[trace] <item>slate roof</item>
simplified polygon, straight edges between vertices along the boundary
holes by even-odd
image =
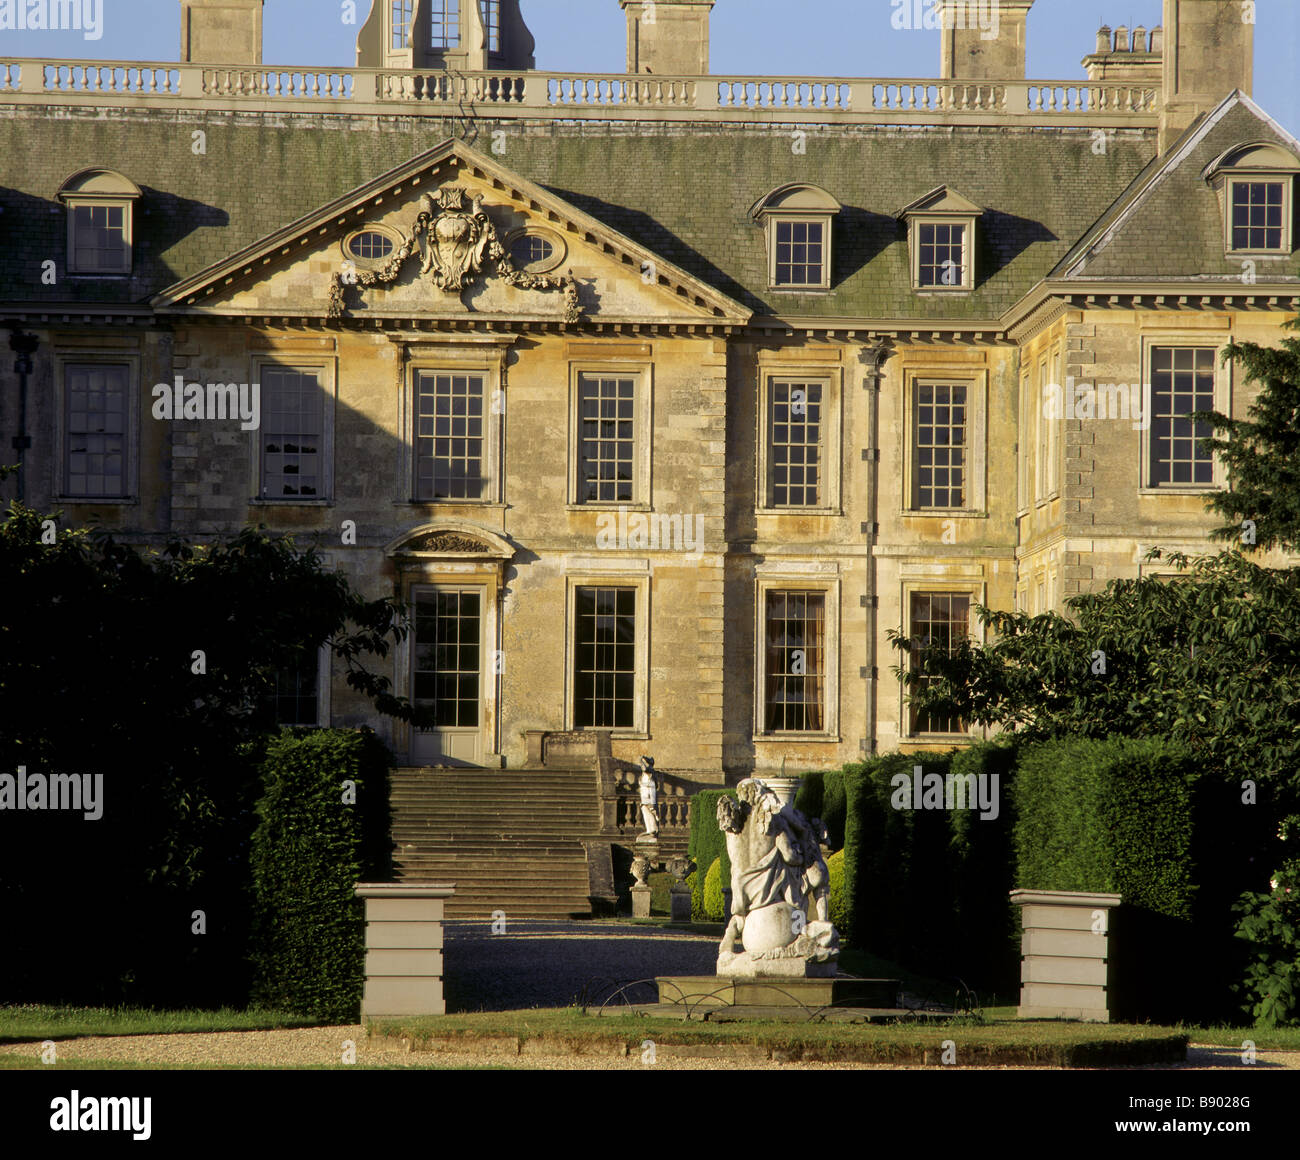
[[[495,159],[763,315],[945,321],[996,319],[1046,276],[1150,163],[1156,147],[1153,129],[1120,130],[1097,155],[1091,129],[807,125],[806,154],[794,154],[790,128],[764,125],[479,122],[466,141],[487,153],[495,127],[506,131],[506,151]],[[452,121],[345,116],[309,116],[17,107],[0,105],[0,301],[147,302],[150,297],[425,151],[455,132]],[[55,287],[40,284],[41,261],[65,261],[65,217],[54,195],[67,176],[91,164],[117,169],[140,185],[134,273],[124,290],[122,279],[61,278]],[[748,215],[755,200],[794,180],[819,184],[845,205],[836,222],[832,290],[818,294],[769,292],[763,232]],[[953,186],[981,207],[976,286],[971,294],[918,294],[911,289],[906,230],[897,209],[941,185]],[[1202,240],[1217,228],[1217,202],[1207,189],[1191,221],[1179,220],[1179,235]],[[1265,137],[1245,109],[1219,127],[1224,136]],[[1148,268],[1116,249],[1107,259],[1137,275]],[[192,153],[192,132],[205,130],[207,155]]]
[[[1255,141],[1275,142],[1293,153],[1300,152],[1300,144],[1242,93],[1228,97],[1215,111],[1189,129],[1164,157],[1152,163],[1145,174],[1064,257],[1053,274],[1068,280],[1205,280],[1241,284],[1244,259],[1225,255],[1224,219],[1218,196],[1202,175],[1207,166],[1232,146]],[[1285,259],[1255,259],[1258,281],[1278,282],[1300,277],[1299,252]]]

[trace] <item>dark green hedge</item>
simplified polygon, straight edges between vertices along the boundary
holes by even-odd
[[[1105,741],[1070,739],[1029,747],[1021,756],[1015,785],[1017,886],[1030,889],[1121,893],[1126,903],[1176,919],[1191,919],[1195,886],[1191,854],[1193,835],[1193,790],[1198,774],[1191,756],[1158,740],[1113,739]]]
[[[1215,1021],[1235,1015],[1229,989],[1243,972],[1242,947],[1232,939],[1231,900],[1250,870],[1234,852],[1250,848],[1250,828],[1263,813],[1242,808],[1239,795],[1214,771],[1206,771],[1193,755],[1162,740],[1113,738],[1102,741],[1067,739],[1029,747],[1022,756],[1015,789],[1017,885],[1029,889],[1091,891],[1121,894],[1124,904],[1111,916],[1112,1018]]]
[[[735,797],[735,789],[704,790],[692,796],[690,808],[690,830],[688,852],[697,869],[696,879],[692,890],[692,913],[703,913],[703,893],[706,874],[713,860],[721,858],[722,885],[729,889],[731,870],[724,836],[717,826],[717,803],[722,796]]]
[[[1014,751],[1008,744],[988,743],[957,751],[883,755],[845,768],[837,774],[846,798],[845,841],[846,942],[934,977],[960,978],[973,988],[1014,990],[1019,969],[1008,892],[1014,887],[1008,783],[1014,770]],[[918,765],[924,775],[998,774],[999,805],[997,818],[981,819],[978,810],[895,808],[896,776],[914,777]]]
[[[364,905],[353,893],[358,881],[387,880],[390,871],[389,760],[386,751],[370,730],[286,730],[268,743],[261,765],[264,792],[256,808],[259,822],[252,838],[254,1000],[264,1004],[337,1022],[357,1021],[364,976]],[[356,804],[344,803],[346,781],[355,783]]]

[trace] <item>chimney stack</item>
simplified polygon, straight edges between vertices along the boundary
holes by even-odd
[[[709,44],[710,12],[716,0],[619,0],[627,15],[627,70],[628,74],[645,73],[667,76],[706,76],[709,72]]]
[[[251,65],[261,65],[263,50],[263,0],[182,0],[180,63]]]
[[[1236,88],[1249,95],[1253,86],[1254,9],[1234,0],[1164,0],[1163,103],[1160,130],[1160,148],[1163,153],[1200,115],[1213,109]]]
[[[1026,76],[1026,27],[1028,14],[1035,0],[938,0],[941,19],[941,78],[957,80],[1023,80]]]

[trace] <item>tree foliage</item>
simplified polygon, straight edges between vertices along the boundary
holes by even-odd
[[[1263,551],[1277,546],[1289,551],[1300,550],[1300,339],[1288,337],[1276,349],[1253,343],[1234,343],[1225,348],[1224,361],[1237,360],[1247,381],[1259,383],[1261,390],[1242,421],[1215,411],[1197,413],[1197,418],[1211,424],[1220,435],[1204,442],[1222,459],[1228,474],[1228,488],[1207,498],[1207,506],[1229,522],[1210,533],[1214,540],[1236,542]],[[1291,331],[1300,330],[1300,317],[1284,324]],[[1254,524],[1253,528],[1243,527],[1246,520]]]

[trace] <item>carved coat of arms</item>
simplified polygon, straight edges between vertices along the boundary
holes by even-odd
[[[418,252],[421,258],[420,272],[445,292],[458,293],[491,262],[495,262],[500,280],[522,289],[561,289],[565,296],[565,322],[579,322],[582,312],[574,276],[530,273],[515,269],[499,239],[494,225],[483,207],[482,194],[467,195],[464,189],[452,186],[424,196],[423,208],[418,214],[410,231],[388,261],[378,269],[335,274],[330,291],[329,318],[341,318],[346,312],[346,286],[367,287],[392,283],[398,278],[405,263]]]
[[[503,253],[493,226],[482,208],[482,196],[476,194],[471,198],[469,210],[465,209],[465,191],[455,187],[441,189],[437,195],[426,194],[424,200],[428,208],[419,214],[416,230],[423,256],[421,274],[432,274],[432,279],[442,290],[457,291],[462,289],[468,275],[481,273],[485,257],[500,258]]]

